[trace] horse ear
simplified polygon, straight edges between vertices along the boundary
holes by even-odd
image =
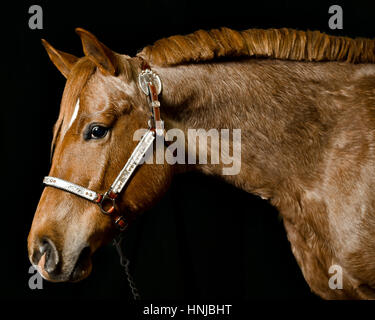
[[[41,38],[42,43],[46,50],[48,54],[50,59],[58,69],[64,76],[66,78],[67,78],[73,66],[79,58],[75,56],[58,50],[51,46],[46,40],[42,39]]]
[[[76,32],[80,37],[82,42],[83,50],[85,54],[91,61],[95,63],[95,64],[103,74],[115,75],[116,71],[116,58],[114,52],[98,40],[94,35],[87,31],[81,28],[76,28]]]

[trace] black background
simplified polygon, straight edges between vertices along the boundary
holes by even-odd
[[[49,60],[40,42],[43,37],[59,50],[82,56],[81,43],[73,28],[82,27],[94,33],[102,42],[115,51],[134,56],[138,50],[162,37],[224,26],[240,30],[251,28],[288,27],[303,30],[319,30],[335,35],[374,37],[375,4],[358,1],[351,3],[340,1],[307,3],[296,1],[174,1],[169,0],[125,1],[106,1],[91,2],[59,2],[45,1],[19,2],[11,8],[3,9],[2,48],[2,80],[3,104],[1,110],[2,199],[0,269],[1,274],[0,297],[22,299],[118,298],[130,302],[130,292],[114,248],[110,246],[101,249],[94,255],[94,270],[89,278],[77,284],[54,284],[43,282],[43,290],[31,290],[28,285],[29,267],[26,239],[42,189],[42,179],[49,171],[49,151],[53,125],[57,117],[65,79]],[[216,179],[196,174],[186,174],[176,178],[170,190],[158,205],[138,219],[128,232],[124,248],[131,261],[131,270],[143,299],[175,301],[200,300],[242,301],[256,299],[318,299],[307,286],[291,252],[282,223],[276,210],[265,201],[239,190]],[[328,7],[333,4],[341,4],[344,11],[344,30],[330,30],[328,26]],[[38,3],[43,9],[43,30],[30,30],[28,26],[28,7]]]

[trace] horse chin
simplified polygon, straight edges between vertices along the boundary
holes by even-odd
[[[77,282],[82,280],[86,278],[91,274],[92,268],[91,251],[89,247],[85,247],[82,251],[71,273],[69,280],[69,282]]]

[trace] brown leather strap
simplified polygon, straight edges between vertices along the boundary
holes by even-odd
[[[153,110],[154,117],[155,121],[159,121],[161,120],[160,115],[160,104],[158,100],[158,96],[157,91],[155,85],[151,83],[150,85],[149,83],[150,97],[151,103]]]

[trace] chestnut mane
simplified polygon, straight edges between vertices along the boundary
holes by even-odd
[[[153,45],[145,47],[138,55],[151,64],[162,66],[166,66],[207,61],[224,57],[263,57],[288,60],[305,61],[343,61],[353,63],[375,63],[375,40],[360,38],[351,39],[347,37],[327,35],[318,31],[300,31],[286,28],[278,29],[251,29],[243,31],[237,31],[227,28],[221,28],[208,31],[200,30],[184,36],[177,35],[159,40]]]

